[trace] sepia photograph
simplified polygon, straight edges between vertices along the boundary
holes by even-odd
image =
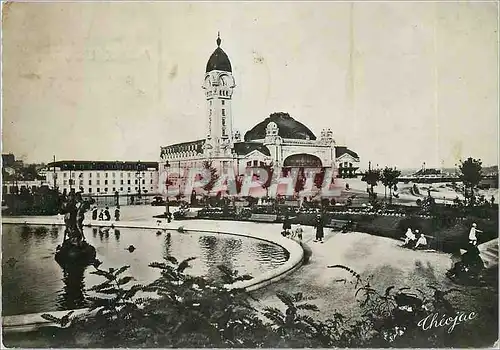
[[[23,348],[498,348],[499,171],[499,1],[184,1],[2,1],[2,85],[1,347]]]

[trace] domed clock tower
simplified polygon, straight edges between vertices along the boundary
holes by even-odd
[[[203,89],[205,90],[207,115],[208,125],[205,146],[205,150],[206,156],[213,157],[230,155],[234,142],[232,112],[232,96],[235,83],[232,73],[231,64],[227,55],[220,47],[221,40],[219,35],[216,41],[217,47],[210,57],[207,63]]]

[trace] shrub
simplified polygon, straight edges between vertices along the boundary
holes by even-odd
[[[193,257],[180,262],[172,257],[166,257],[166,262],[153,262],[149,266],[160,270],[161,276],[150,284],[129,284],[134,280],[132,276],[122,276],[129,266],[106,270],[97,268],[91,273],[104,277],[104,282],[89,289],[97,294],[89,299],[90,308],[94,313],[92,317],[72,317],[71,311],[60,319],[47,313],[41,316],[68,328],[58,333],[67,346],[71,346],[71,335],[81,337],[85,334],[85,347],[288,347],[300,348],[372,346],[376,347],[399,346],[441,346],[448,335],[423,332],[418,329],[418,320],[434,312],[446,312],[451,315],[455,311],[445,296],[457,290],[442,291],[433,287],[434,293],[429,296],[418,290],[413,292],[409,288],[390,286],[381,292],[372,288],[369,280],[365,281],[356,272],[345,266],[340,265],[328,266],[346,271],[353,277],[349,283],[354,285],[354,297],[358,298],[363,314],[359,319],[349,320],[337,311],[329,319],[322,321],[312,317],[319,307],[307,302],[308,298],[301,293],[292,294],[277,292],[282,307],[255,308],[255,300],[242,288],[231,288],[227,285],[252,278],[247,275],[241,275],[221,265],[222,278],[218,281],[210,281],[202,277],[194,277],[184,273]]]

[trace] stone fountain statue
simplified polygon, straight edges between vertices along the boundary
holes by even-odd
[[[78,265],[82,266],[86,266],[94,263],[96,256],[96,251],[94,247],[86,242],[83,230],[84,213],[90,209],[90,203],[83,200],[80,192],[76,193],[72,191],[67,195],[62,195],[62,203],[60,212],[65,215],[64,217],[65,227],[64,236],[62,244],[57,247],[55,256],[55,260],[63,267]]]

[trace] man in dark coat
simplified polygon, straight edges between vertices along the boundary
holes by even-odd
[[[283,222],[283,232],[287,235],[289,234],[289,230],[291,230],[291,224],[290,219],[288,215],[285,215]]]
[[[323,243],[324,231],[323,232],[324,224],[323,219],[321,215],[319,213],[316,218],[315,226],[316,228],[316,237],[315,241],[319,241],[319,242]]]
[[[98,214],[98,210],[96,206],[94,206],[92,210],[92,220],[97,220]]]

